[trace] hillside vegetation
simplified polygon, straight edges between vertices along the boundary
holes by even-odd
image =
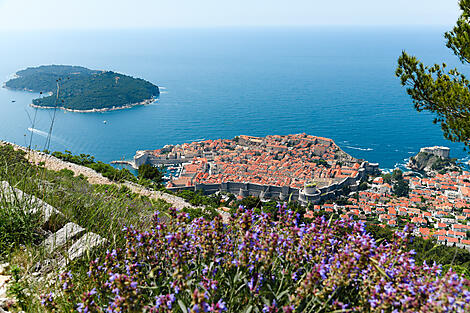
[[[470,305],[469,281],[450,270],[444,275],[439,265],[416,265],[412,253],[401,250],[408,239],[406,233],[396,233],[390,243],[377,241],[366,232],[363,224],[349,220],[330,221],[320,217],[302,224],[292,211],[279,207],[280,219],[276,220],[267,214],[257,214],[242,207],[225,225],[219,217],[209,220],[202,218],[194,219],[184,213],[172,211],[170,220],[164,221],[156,215],[149,230],[144,230],[134,227],[125,227],[126,247],[110,251],[104,257],[91,262],[88,273],[90,283],[79,285],[84,288],[84,293],[77,293],[77,279],[72,272],[64,275],[61,282],[64,286],[61,293],[43,295],[45,306],[52,311],[75,307],[81,312],[414,312],[468,312]]]
[[[193,211],[170,209],[167,203],[146,198],[114,185],[90,185],[84,176],[75,177],[69,169],[56,172],[28,163],[22,153],[7,145],[0,146],[0,179],[51,204],[63,213],[66,220],[54,219],[44,228],[39,227],[39,216],[25,213],[23,208],[1,202],[0,245],[4,251],[0,260],[10,262],[14,281],[10,286],[10,293],[18,302],[12,311],[39,312],[300,312],[401,312],[407,311],[434,312],[438,311],[467,312],[470,308],[470,283],[467,279],[468,254],[445,247],[436,250],[432,241],[411,246],[408,234],[365,228],[361,222],[320,216],[307,220],[289,208],[297,206],[288,204],[265,208],[258,200],[242,202],[248,206],[232,212],[232,217],[225,221],[217,214],[208,215]],[[37,264],[51,257],[41,249],[40,241],[67,221],[72,221],[108,239],[106,246],[93,252],[84,259],[73,262],[59,272],[58,267],[39,274],[57,279],[34,278]],[[61,157],[88,164],[95,160],[88,155],[74,156],[66,153]],[[440,261],[451,263],[445,267],[430,264],[430,249],[441,255]],[[191,194],[205,201],[217,201]],[[409,247],[418,248],[415,256]]]
[[[40,243],[51,234],[68,222],[73,222],[92,232],[96,233],[108,240],[107,248],[122,247],[126,241],[121,230],[125,225],[134,225],[142,229],[149,227],[151,218],[158,209],[164,218],[169,204],[161,200],[154,200],[132,193],[128,188],[111,185],[91,185],[84,176],[74,176],[71,170],[52,171],[29,163],[26,159],[24,151],[15,151],[12,146],[0,144],[0,181],[6,181],[12,186],[29,194],[33,195],[58,209],[64,216],[60,218],[52,218],[47,225],[40,225],[41,215],[25,212],[26,203],[20,202],[10,203],[0,189],[0,263],[8,262],[12,271],[16,270],[19,280],[10,286],[11,297],[17,300],[18,305],[9,311],[44,312],[39,296],[43,291],[48,289],[50,280],[45,280],[46,275],[58,276],[59,268],[49,269],[45,272],[40,272],[44,279],[31,275],[38,271],[37,265],[53,257],[44,251]],[[70,265],[80,269],[88,267],[87,263],[89,258]],[[97,251],[88,258],[101,255],[106,251]]]
[[[50,65],[48,66],[42,66],[21,70],[16,73],[17,77],[10,80],[5,83],[5,86],[12,89],[21,90],[25,90],[39,93],[40,92],[50,92],[56,89],[57,85],[57,80],[76,75],[82,75],[87,76],[100,73],[100,71],[95,71],[82,67],[76,66]]]

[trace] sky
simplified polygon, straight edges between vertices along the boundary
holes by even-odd
[[[292,26],[337,25],[384,26],[432,25],[447,26],[453,25],[459,15],[458,0],[29,0],[0,0],[0,31],[56,29],[108,29],[213,27]]]

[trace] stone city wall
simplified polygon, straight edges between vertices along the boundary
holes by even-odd
[[[194,186],[176,187],[168,188],[168,190],[173,191],[189,190],[197,192],[200,191],[206,195],[212,194],[220,191],[230,193],[244,197],[250,196],[259,197],[263,199],[277,199],[284,201],[291,199],[305,205],[309,203],[316,204],[323,200],[333,199],[344,193],[345,188],[349,187],[351,191],[356,191],[359,184],[357,178],[348,177],[339,182],[333,184],[316,190],[314,194],[306,194],[300,189],[287,186],[282,186],[264,185],[251,183],[231,182],[226,182],[218,184],[198,184]]]

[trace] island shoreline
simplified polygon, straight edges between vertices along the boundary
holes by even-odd
[[[152,104],[156,102],[157,102],[158,98],[153,98],[151,99],[147,99],[141,102],[130,104],[123,106],[98,109],[96,109],[96,108],[83,110],[73,109],[62,107],[41,106],[31,103],[30,106],[34,108],[45,109],[61,109],[65,111],[79,113],[101,113],[105,112],[125,109],[129,109],[138,106],[143,106]]]
[[[92,70],[80,66],[58,65],[43,65],[38,67],[32,67],[21,70],[12,75],[9,81],[3,83],[2,87],[9,90],[22,92],[39,93],[48,96],[35,99],[28,105],[34,108],[47,109],[59,109],[70,112],[83,113],[105,112],[131,108],[142,105],[148,105],[157,102],[160,94],[159,87],[148,81],[112,71]],[[53,96],[54,92],[41,92],[36,90],[41,89],[55,89],[55,85],[52,78],[58,78],[54,81],[60,80],[61,75],[77,75],[75,80],[71,80],[69,85],[64,84],[65,89],[69,88],[73,91],[65,94],[65,99],[60,102]],[[103,93],[98,97],[93,95],[94,90],[96,89]],[[88,93],[92,101],[88,101],[82,97]],[[47,74],[45,83],[41,77]],[[80,92],[72,93],[78,87]],[[39,74],[39,78],[35,77]],[[17,79],[21,80],[14,82]],[[122,81],[123,83],[117,84]]]

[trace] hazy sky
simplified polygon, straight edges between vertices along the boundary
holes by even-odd
[[[457,0],[282,0],[134,0],[0,0],[0,30],[39,29],[99,29],[166,27],[208,27],[231,26],[296,26],[321,25],[453,25],[459,14]]]

